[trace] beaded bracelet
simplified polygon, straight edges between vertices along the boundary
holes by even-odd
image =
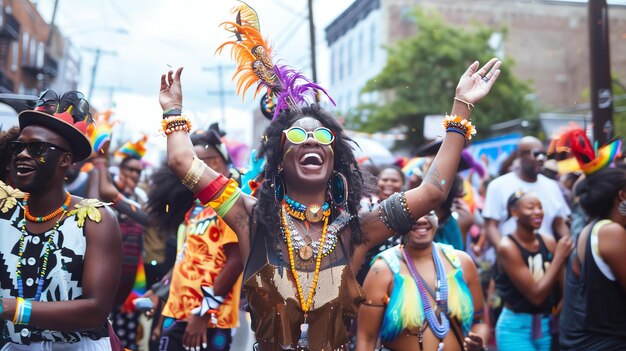
[[[381,219],[386,224],[389,229],[394,231],[400,235],[405,235],[410,231],[415,223],[406,203],[404,192],[395,193],[385,200],[381,202],[382,211],[378,213],[383,213]]]
[[[209,206],[210,206],[215,209],[217,209],[224,204],[225,201],[233,195],[236,189],[238,189],[238,184],[234,179],[230,179],[227,186],[226,187],[217,199],[209,202]]]
[[[161,124],[163,132],[166,136],[176,131],[184,131],[189,132],[192,128],[191,122],[187,117],[183,116],[173,116],[171,117],[167,117],[162,120]]]
[[[472,136],[476,134],[476,129],[474,125],[472,125],[471,121],[463,119],[456,115],[446,115],[442,123],[443,129],[447,132],[449,128],[453,128],[463,132],[464,136],[467,140],[471,140]]]
[[[228,178],[221,174],[210,183],[201,191],[195,197],[204,205],[210,202],[211,199],[222,189],[228,184],[229,180]]]
[[[184,177],[181,182],[184,186],[193,191],[193,189],[196,185],[200,179],[204,171],[204,167],[208,167],[200,159],[194,156],[191,166]]]

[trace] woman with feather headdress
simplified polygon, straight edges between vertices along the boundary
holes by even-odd
[[[238,236],[242,256],[245,261],[243,289],[247,296],[259,350],[303,349],[312,350],[346,350],[349,340],[349,323],[366,297],[354,277],[368,249],[396,233],[405,235],[416,221],[446,198],[465,142],[475,131],[468,118],[475,103],[486,96],[499,75],[501,62],[494,58],[480,69],[478,61],[471,64],[460,79],[450,117],[445,120],[446,138],[421,187],[402,193],[396,193],[370,211],[358,211],[364,183],[348,137],[335,118],[319,106],[310,104],[317,93],[327,94],[321,87],[293,69],[273,62],[271,46],[260,35],[257,16],[245,3],[235,10],[237,21],[224,23],[224,27],[234,34],[234,39],[221,46],[218,51],[230,46],[238,65],[235,76],[240,94],[256,84],[257,91],[266,90],[264,105],[274,120],[265,132],[259,155],[265,159],[264,179],[254,197],[241,194],[235,182],[226,179],[196,159],[189,138],[190,123],[182,114],[181,67],[162,76],[159,100],[164,111],[163,130],[167,136],[168,160],[171,169],[202,203],[213,206]],[[210,305],[219,306],[219,297],[207,296]]]

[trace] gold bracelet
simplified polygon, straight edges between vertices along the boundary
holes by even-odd
[[[196,185],[200,179],[204,171],[205,164],[198,158],[195,155],[191,166],[184,177],[181,182],[184,186],[193,191],[193,189]]]

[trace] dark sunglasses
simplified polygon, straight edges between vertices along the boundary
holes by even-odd
[[[331,144],[334,140],[334,135],[331,130],[325,127],[320,127],[311,132],[304,129],[300,127],[291,127],[283,132],[285,137],[293,144],[299,144],[303,143],[311,136],[322,145],[327,145]]]
[[[132,172],[134,172],[140,175],[141,175],[141,174],[143,170],[139,168],[130,167],[128,166],[124,166],[123,168],[128,170]]]
[[[31,142],[27,143],[19,141],[13,141],[9,143],[9,150],[12,156],[14,157],[20,154],[26,148],[31,157],[38,157],[43,155],[49,150],[60,150],[64,152],[70,152],[64,148],[57,145],[46,142],[38,141]]]
[[[545,157],[548,154],[544,151],[538,150],[522,150],[520,153],[523,155],[530,155],[534,158],[537,158],[541,156]]]

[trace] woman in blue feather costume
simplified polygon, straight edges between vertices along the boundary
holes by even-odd
[[[483,313],[483,297],[475,265],[467,254],[448,245],[434,243],[433,239],[438,225],[437,218],[432,212],[418,220],[411,231],[403,238],[404,244],[388,249],[374,258],[372,265],[363,285],[367,298],[360,308],[358,322],[357,350],[374,350],[379,338],[383,350],[439,350],[483,350],[488,340],[489,329],[481,320]]]

